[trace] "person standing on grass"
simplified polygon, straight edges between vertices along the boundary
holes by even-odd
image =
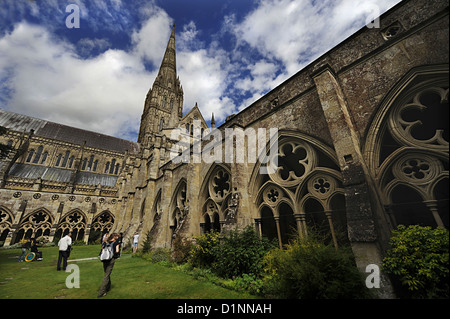
[[[136,252],[138,248],[139,235],[136,231],[133,236],[133,240],[132,245],[133,249],[133,253],[137,253]]]
[[[116,259],[120,257],[120,244],[118,239],[120,235],[116,233],[112,233],[107,240],[107,241],[102,244],[102,251],[106,246],[108,244],[112,245],[113,257],[109,260],[102,261],[104,270],[104,277],[100,288],[98,294],[98,298],[104,297],[111,288],[111,278],[110,278]]]
[[[67,260],[69,256],[70,252],[71,244],[72,246],[71,232],[68,233],[68,234],[59,240],[58,245],[59,249],[59,253],[57,265],[57,271],[61,271],[61,260],[63,263],[63,268],[62,268],[65,272],[67,265]]]

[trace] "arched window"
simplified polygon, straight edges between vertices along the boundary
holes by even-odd
[[[364,152],[371,174],[377,183],[376,187],[380,200],[386,222],[393,228],[401,224],[406,225],[411,225],[415,224],[448,228],[448,192],[444,195],[437,189],[441,189],[441,181],[448,180],[449,126],[448,118],[449,112],[448,96],[449,92],[448,69],[435,72],[434,67],[420,67],[407,74],[392,91],[381,106],[370,127]]]
[[[110,162],[107,162],[105,168],[104,172],[105,174],[108,173],[110,165]]]
[[[57,157],[56,161],[55,166],[59,166],[61,162],[62,156],[62,154],[59,154]]]
[[[69,163],[68,168],[72,168],[74,161],[75,157],[73,156],[71,156],[69,160]]]
[[[48,157],[48,152],[44,152],[41,160],[40,164],[45,164]]]
[[[113,174],[114,172],[116,160],[114,158],[111,162],[110,171],[109,169],[109,174]]]
[[[70,151],[66,151],[65,154],[63,161],[61,166],[64,167],[66,167],[67,163],[69,159],[70,153]]]
[[[92,170],[94,159],[94,155],[91,155],[88,163],[87,170],[90,171]]]
[[[116,163],[115,170],[114,174],[117,175],[119,171],[120,166],[121,165],[117,164]]]
[[[92,171],[93,170],[95,172],[96,172],[98,164],[98,160],[95,160],[93,167]]]
[[[259,172],[260,166],[256,165],[252,176],[253,192],[256,192],[255,200],[259,213],[255,221],[257,228],[261,225],[261,234],[271,239],[278,238],[280,247],[288,243],[298,235],[302,237],[308,236],[308,230],[321,234],[323,239],[327,244],[331,243],[336,246],[348,243],[337,239],[348,236],[346,226],[341,227],[341,215],[345,213],[345,202],[341,202],[336,196],[345,194],[341,180],[342,178],[335,154],[333,150],[308,136],[301,134],[286,133],[286,137],[281,134],[278,140],[278,152],[266,156],[277,156],[278,166],[269,174],[263,174]]]
[[[34,158],[33,163],[37,164],[38,163],[39,163],[40,158],[42,154],[43,148],[43,146],[39,146],[37,150],[36,154]]]
[[[31,162],[33,156],[35,152],[34,148],[33,150],[32,148],[29,152],[28,156],[26,160],[26,162]]]
[[[88,164],[88,159],[86,158],[85,157],[82,164],[82,168],[80,169],[85,170],[86,170],[87,162]]]

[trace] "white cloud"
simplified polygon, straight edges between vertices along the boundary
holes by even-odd
[[[67,43],[54,40],[45,28],[25,23],[15,25],[14,31],[0,39],[0,71],[7,70],[9,75],[8,79],[1,84],[0,90],[13,93],[7,105],[9,110],[68,125],[113,135],[131,138],[130,132],[135,130],[142,111],[143,101],[150,84],[155,75],[147,72],[139,58],[129,53],[118,50],[108,50],[95,58],[84,60],[77,55],[75,47]]]
[[[381,14],[394,4],[392,0],[341,0],[337,1],[287,0],[261,0],[256,8],[245,17],[240,23],[236,23],[234,15],[227,16],[224,23],[226,29],[234,34],[237,39],[236,51],[242,50],[247,45],[262,55],[264,60],[270,62],[257,62],[252,68],[252,75],[237,82],[237,89],[248,90],[253,93],[263,93],[268,87],[273,88],[349,36],[360,28],[364,26],[367,16],[374,13],[374,7]],[[254,69],[258,67],[258,63],[262,63],[259,67],[272,66],[280,72],[276,77],[268,73],[257,74]]]
[[[133,53],[137,55],[137,56],[153,63],[154,67],[159,67],[170,35],[171,30],[172,20],[165,11],[157,7],[153,6],[151,7],[147,7],[146,12],[147,18],[139,30],[134,30],[132,35]]]
[[[0,100],[8,103],[1,108],[69,125],[135,140],[145,97],[154,80],[165,50],[173,21],[166,11],[156,6],[154,1],[141,1],[129,5],[138,8],[139,26],[133,30],[134,23],[121,0],[109,0],[106,7],[102,1],[85,2],[77,0],[81,7],[82,21],[95,29],[114,32],[124,30],[131,35],[131,46],[125,50],[111,50],[111,38],[82,38],[76,46],[53,37],[52,15],[43,9],[52,8],[64,15],[64,8],[55,0],[44,0],[44,7],[36,6],[33,1],[14,10],[23,18],[26,8],[34,15],[45,15],[44,24],[40,26],[23,23],[16,24],[14,30],[0,38]],[[179,77],[184,90],[184,111],[189,110],[197,103],[207,121],[213,111],[219,124],[229,115],[243,109],[301,69],[315,58],[343,40],[363,25],[366,17],[375,2],[383,13],[396,0],[339,0],[326,2],[309,0],[260,0],[252,11],[239,22],[233,12],[223,18],[222,30],[210,36],[212,42],[201,41],[202,31],[193,20],[177,28],[177,64]],[[231,34],[236,44],[233,50],[225,51],[221,46],[220,41]],[[11,4],[7,0],[5,9],[0,9],[0,18],[6,17]],[[153,71],[149,72],[144,66],[153,65]]]

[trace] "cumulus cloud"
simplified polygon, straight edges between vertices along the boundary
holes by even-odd
[[[153,1],[137,0],[126,4],[120,0],[75,1],[81,8],[81,24],[94,30],[94,36],[78,39],[75,45],[56,36],[56,29],[64,27],[65,9],[58,0],[26,1],[3,0],[0,10],[0,20],[9,22],[11,12],[20,22],[0,33],[0,107],[20,113],[136,141],[144,99],[154,80],[162,59],[174,20]],[[218,124],[229,115],[243,109],[316,58],[363,26],[367,16],[375,3],[381,14],[398,0],[348,0],[326,1],[304,0],[259,0],[252,11],[238,20],[232,12],[223,17],[221,29],[215,34],[205,35],[194,20],[177,27],[177,62],[178,72],[184,91],[184,111],[188,111],[197,103],[207,122],[213,111]],[[128,36],[129,43],[116,49],[113,37],[119,32]],[[40,25],[25,22],[27,16],[40,17]],[[225,51],[222,43],[225,38],[228,45]],[[55,24],[55,18],[62,23]]]
[[[23,23],[15,25],[14,31],[0,39],[0,70],[7,70],[8,76],[1,81],[0,92],[8,94],[7,109],[17,112],[81,128],[130,138],[138,122],[146,92],[155,75],[147,72],[140,60],[136,56],[120,50],[108,50],[94,58],[84,60],[77,55],[75,46],[65,42],[55,40],[44,27]]]

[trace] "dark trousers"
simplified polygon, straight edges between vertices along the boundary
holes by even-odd
[[[59,253],[57,265],[57,270],[61,270],[60,264],[61,266],[61,260],[63,263],[63,268],[62,268],[65,272],[67,265],[67,260],[69,256],[69,252],[65,251],[59,251]]]
[[[111,288],[111,280],[110,276],[112,272],[115,263],[115,259],[114,258],[106,262],[105,260],[103,263],[104,273],[104,277],[100,288],[98,294],[98,296],[102,296],[104,293],[108,292]]]

